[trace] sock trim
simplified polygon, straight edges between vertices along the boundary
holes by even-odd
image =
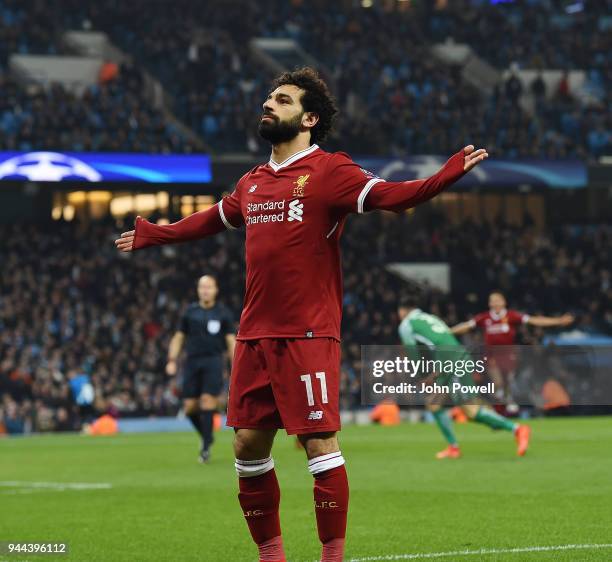
[[[308,461],[308,469],[311,474],[315,475],[320,473],[345,464],[345,460],[340,451],[316,457]]]
[[[325,560],[341,562],[344,557],[345,537],[336,537],[322,544],[322,553],[321,560]]]
[[[260,562],[269,561],[277,561],[285,559],[282,540],[280,535],[266,540],[262,543],[258,544],[259,556]]]
[[[274,468],[274,459],[270,456],[264,459],[254,460],[247,460],[235,459],[235,463],[234,463],[236,471],[239,477],[252,477],[259,476],[268,472]]]

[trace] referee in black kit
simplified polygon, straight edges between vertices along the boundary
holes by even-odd
[[[202,442],[199,460],[204,463],[208,462],[213,441],[213,416],[217,408],[219,396],[223,388],[223,354],[227,350],[230,360],[234,357],[235,337],[231,313],[225,306],[216,303],[218,288],[216,278],[211,275],[204,275],[198,281],[197,287],[198,301],[189,305],[183,315],[179,327],[170,342],[166,371],[169,376],[174,376],[177,372],[177,361],[184,346],[187,356],[182,371],[183,377],[182,392],[185,413],[201,436]]]

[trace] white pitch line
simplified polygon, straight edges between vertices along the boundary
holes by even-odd
[[[0,481],[0,487],[35,489],[46,489],[63,491],[66,490],[84,490],[107,489],[113,488],[111,483],[90,483],[68,482],[38,482],[16,481]]]
[[[561,551],[589,549],[603,549],[612,548],[612,544],[570,544],[566,545],[546,546],[521,547],[502,549],[490,549],[468,550],[431,553],[425,553],[403,554],[376,556],[357,558],[352,558],[347,562],[370,562],[383,561],[404,560],[425,559],[445,557],[464,556],[487,555],[539,552]]]

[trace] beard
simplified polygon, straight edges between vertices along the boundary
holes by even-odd
[[[271,120],[267,121],[260,121],[258,127],[258,133],[263,139],[274,145],[290,141],[297,137],[301,128],[302,113],[287,121],[281,121],[271,115]]]

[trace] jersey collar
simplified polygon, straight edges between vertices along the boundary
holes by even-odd
[[[408,315],[405,317],[410,320],[411,320],[416,316],[421,313],[421,309],[417,308],[413,309],[412,309]]]
[[[505,308],[501,310],[499,314],[492,310],[489,311],[491,318],[497,321],[498,321],[504,318],[507,314],[507,308],[506,310]]]
[[[290,165],[304,157],[311,154],[319,148],[318,144],[313,144],[308,148],[304,150],[298,152],[294,154],[285,160],[281,163],[276,163],[271,157],[268,164],[275,172]]]

